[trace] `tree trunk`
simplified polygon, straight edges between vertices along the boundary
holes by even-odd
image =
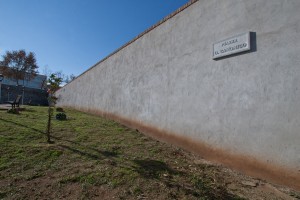
[[[50,143],[51,143],[51,134],[50,136],[51,128],[51,123],[52,111],[51,113],[52,110],[50,105],[49,104],[48,113],[48,120],[46,133],[47,137],[47,142]]]

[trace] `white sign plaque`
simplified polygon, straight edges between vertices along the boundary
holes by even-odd
[[[250,32],[247,32],[221,41],[214,44],[213,45],[213,59],[215,59],[242,52],[250,50]]]

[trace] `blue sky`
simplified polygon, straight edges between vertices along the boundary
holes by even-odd
[[[23,49],[34,52],[36,55],[40,73],[44,73],[46,67],[53,72],[60,71],[68,75],[73,74],[77,76],[108,55],[160,20],[188,2],[188,0],[0,0],[0,50],[1,60],[3,55],[7,51]]]

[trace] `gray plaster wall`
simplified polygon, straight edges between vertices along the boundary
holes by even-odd
[[[59,97],[58,106],[67,106],[85,110],[97,110],[109,113],[196,140],[229,152],[253,156],[259,160],[296,170],[300,170],[300,33],[300,0],[294,0],[200,0],[184,10],[109,57],[100,62],[56,93]],[[218,60],[212,60],[212,46],[215,42],[249,31],[256,33],[256,48],[253,52]]]

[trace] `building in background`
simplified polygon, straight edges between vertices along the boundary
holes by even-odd
[[[38,74],[33,78],[30,80],[18,80],[18,81],[4,76],[4,78],[2,82],[1,93],[1,101],[0,103],[4,103],[8,101],[11,101],[15,99],[17,95],[22,95],[23,99],[22,100],[23,104],[40,105],[47,105],[47,97],[46,84],[47,76]],[[4,66],[0,66],[0,71],[4,68]]]

